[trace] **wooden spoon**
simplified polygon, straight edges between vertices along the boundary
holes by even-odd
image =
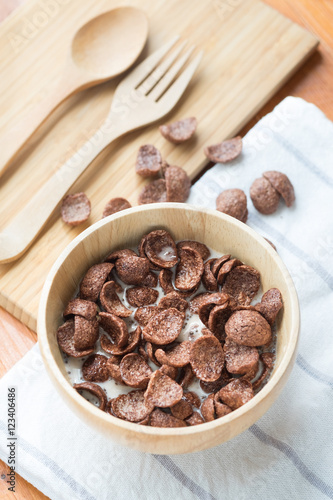
[[[34,132],[57,106],[68,97],[80,91],[110,79],[122,73],[132,65],[140,54],[145,44],[148,33],[148,22],[144,13],[139,9],[132,7],[119,7],[104,13],[88,22],[78,30],[73,39],[70,50],[59,81],[53,91],[43,100],[35,106],[7,133],[0,137],[1,160],[0,165],[0,175]]]

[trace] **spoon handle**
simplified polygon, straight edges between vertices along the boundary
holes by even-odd
[[[128,131],[125,127],[115,115],[115,121],[110,122],[108,119],[87,142],[68,160],[64,163],[36,193],[28,203],[11,222],[0,234],[0,262],[2,263],[17,259],[29,247],[43,227],[52,213],[68,190],[84,171],[87,167],[99,154],[102,150],[114,140]]]
[[[65,82],[62,78],[56,85],[51,92],[42,99],[36,104],[32,106],[28,112],[9,130],[4,134],[0,136],[0,149],[1,153],[0,168],[0,175],[6,170],[10,163],[16,156],[23,147],[27,141],[52,112],[56,108],[74,91],[70,83],[70,78]]]

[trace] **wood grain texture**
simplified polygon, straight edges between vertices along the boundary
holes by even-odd
[[[244,134],[262,116],[273,109],[275,105],[288,95],[294,95],[304,98],[320,107],[326,113],[329,118],[333,119],[333,97],[330,84],[333,80],[333,51],[332,30],[333,20],[332,3],[325,0],[296,0],[265,0],[265,2],[308,29],[318,37],[321,42],[319,49],[267,104],[257,114],[243,129]],[[17,358],[16,347],[20,345],[22,338],[24,345],[26,337],[30,335],[26,327],[21,323],[11,317],[10,322],[13,326],[9,331],[5,327],[5,322],[9,320],[10,316],[7,312],[0,308],[0,314],[1,322],[0,331],[2,346],[6,354],[6,366],[13,364]],[[43,500],[47,498],[42,493],[37,491],[31,484],[19,477],[16,494],[11,494],[7,499],[28,500],[32,499]],[[1,0],[0,5],[0,20],[9,12],[8,4],[22,3],[18,0]],[[6,498],[7,487],[4,482],[0,480],[0,496]],[[0,461],[1,473],[7,467]],[[10,362],[9,356],[14,356]],[[27,344],[26,350],[30,349]]]
[[[172,0],[160,3],[150,0],[134,0],[130,3],[144,8],[150,19],[149,51],[153,51],[178,32],[206,52],[200,67],[180,103],[170,115],[169,120],[191,115],[197,116],[199,124],[195,140],[180,146],[171,145],[160,135],[156,124],[127,135],[102,152],[70,190],[85,191],[92,203],[92,214],[88,222],[76,228],[65,227],[57,210],[30,250],[15,263],[0,265],[0,304],[30,327],[35,328],[40,291],[49,269],[64,247],[78,234],[90,224],[100,219],[105,204],[111,197],[122,195],[136,206],[138,193],[145,182],[134,174],[135,157],[140,144],[154,143],[168,162],[183,166],[192,178],[201,171],[206,162],[202,147],[233,135],[257,112],[316,46],[314,37],[257,0],[243,0],[234,7],[220,12],[225,2],[197,2]],[[5,22],[0,29],[0,58],[6,66],[6,78],[0,81],[0,104],[3,114],[0,118],[0,132],[15,125],[29,108],[46,97],[46,92],[55,85],[69,45],[72,32],[90,17],[112,7],[109,0],[96,1],[63,0],[56,13],[46,19],[37,0],[31,0]],[[104,84],[72,97],[58,109],[33,137],[1,180],[0,194],[2,218],[0,231],[23,208],[31,196],[98,127],[108,112],[116,82]],[[23,35],[29,27],[33,35],[26,40]],[[22,17],[30,22],[23,28]],[[45,27],[39,20],[45,18]]]

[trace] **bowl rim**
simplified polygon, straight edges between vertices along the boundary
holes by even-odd
[[[240,419],[252,409],[267,398],[283,377],[292,362],[296,352],[299,334],[300,318],[299,302],[296,290],[288,269],[278,254],[266,239],[249,226],[228,215],[213,209],[180,203],[159,203],[157,204],[148,204],[130,208],[104,218],[93,224],[77,236],[61,253],[49,271],[43,287],[39,305],[37,326],[38,336],[38,341],[44,364],[49,375],[53,382],[61,392],[65,391],[68,399],[74,400],[83,412],[88,412],[93,420],[96,416],[106,425],[110,425],[143,435],[156,436],[182,436],[200,434],[211,431],[215,428]],[[58,367],[48,340],[46,324],[46,307],[53,280],[56,274],[65,260],[74,249],[78,245],[92,233],[120,218],[129,216],[134,212],[143,212],[160,209],[175,210],[184,210],[211,215],[223,219],[239,228],[248,235],[260,243],[275,261],[288,285],[291,322],[289,341],[281,362],[262,389],[247,403],[224,417],[199,425],[176,428],[166,428],[146,426],[120,419],[108,413],[104,412],[81,396],[62,373]]]

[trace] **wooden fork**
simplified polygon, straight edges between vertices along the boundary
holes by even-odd
[[[96,157],[114,140],[128,132],[153,122],[165,116],[178,102],[188,85],[202,57],[201,51],[188,66],[183,69],[193,49],[191,48],[178,58],[184,44],[173,51],[162,61],[179,38],[178,35],[147,58],[125,77],[117,87],[108,116],[103,124],[91,138],[67,161],[62,165],[33,197],[21,211],[0,234],[0,262],[4,263],[17,259],[26,251],[43,227],[52,213],[68,190]]]

